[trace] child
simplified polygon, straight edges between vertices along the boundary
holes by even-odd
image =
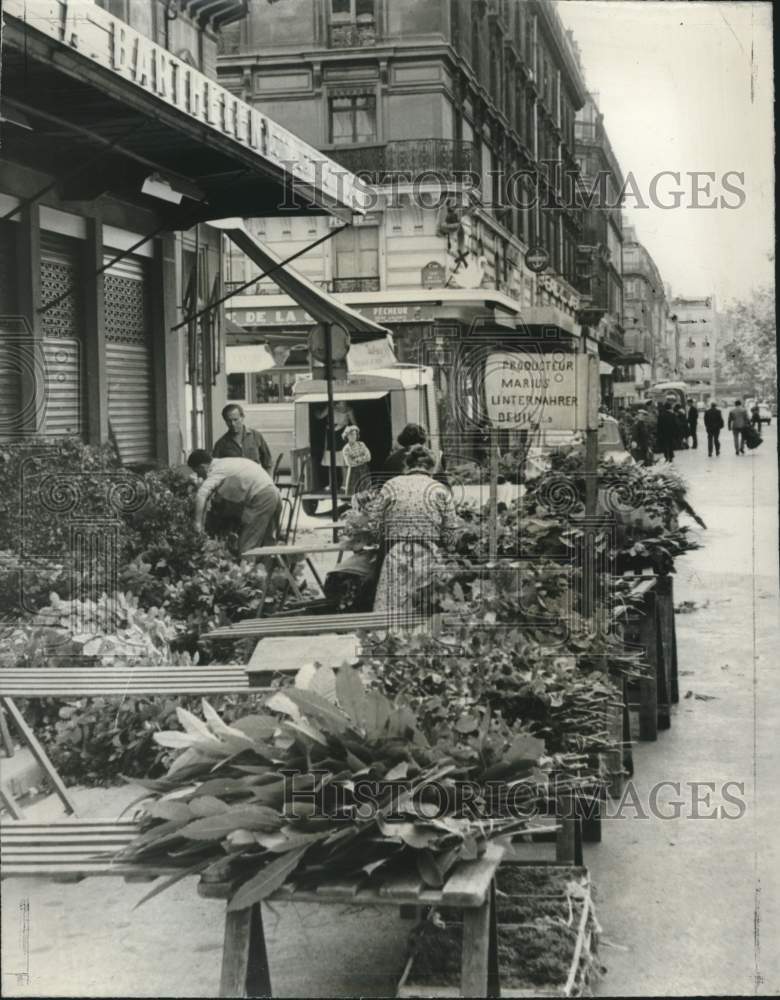
[[[371,460],[371,454],[365,443],[359,440],[360,436],[359,428],[354,424],[349,424],[342,430],[342,436],[345,441],[342,451],[343,460],[347,470],[345,485],[345,491],[348,495],[362,488],[363,482],[368,480],[370,475],[369,464]],[[352,481],[352,490],[350,490],[350,481]]]

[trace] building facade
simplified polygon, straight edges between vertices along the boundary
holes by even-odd
[[[624,178],[604,125],[604,117],[599,110],[597,95],[589,93],[584,107],[577,112],[575,123],[576,155],[580,172],[583,209],[583,232],[577,258],[578,269],[577,282],[581,297],[581,317],[598,339],[601,362],[601,389],[603,402],[611,408],[616,404],[614,390],[615,370],[627,365],[623,321],[623,282],[622,269],[623,247],[622,213],[619,206],[624,183]]]
[[[633,386],[633,392],[621,386],[621,395],[641,398],[642,390],[660,379],[663,368],[663,356],[667,335],[668,306],[663,281],[652,257],[640,241],[633,226],[625,226],[623,233],[623,278],[625,346],[636,358],[623,367],[621,382],[627,387]]]
[[[360,224],[344,229],[293,264],[309,278],[392,330],[400,361],[430,358],[446,340],[479,320],[507,326],[540,322],[567,336],[577,335],[576,253],[581,240],[581,214],[576,201],[574,119],[586,96],[581,74],[552,3],[531,1],[304,0],[294,5],[250,5],[249,16],[223,33],[218,68],[220,80],[230,91],[279,120],[369,183],[374,204]],[[283,337],[298,343],[307,323],[295,324],[295,304],[277,296],[272,280],[262,281],[232,302],[231,316],[256,338]],[[327,233],[328,221],[311,219],[247,219],[256,236],[279,253],[291,254]],[[256,273],[240,254],[228,256],[226,278],[237,286]],[[530,248],[541,248],[550,261],[543,274],[530,270],[524,260]]]
[[[692,396],[704,403],[715,397],[717,388],[715,371],[719,321],[715,295],[699,298],[674,297],[670,304],[671,311],[676,315],[679,332],[679,355],[678,370],[681,378],[689,384]]]
[[[324,159],[270,119],[237,100],[215,80],[218,30],[247,15],[247,0],[161,2],[157,0],[7,0],[3,5],[3,159],[0,165],[0,339],[0,435],[5,439],[73,435],[95,444],[113,440],[124,464],[141,467],[178,463],[193,446],[208,445],[221,429],[219,414],[226,397],[224,314],[218,303],[223,291],[222,235],[209,221],[236,214],[239,205],[257,214],[327,212],[345,196],[350,216],[354,207],[349,174],[332,184],[326,162],[315,179],[312,158]]]

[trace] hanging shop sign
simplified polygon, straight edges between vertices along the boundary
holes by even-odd
[[[368,192],[353,175],[287,130],[212,80],[97,5],[79,0],[63,0],[55,4],[42,4],[45,11],[35,14],[35,7],[26,0],[3,0],[3,15],[14,17],[118,75],[153,96],[244,148],[254,152],[311,188],[328,196],[338,204],[362,211],[368,200]]]
[[[398,363],[398,359],[395,354],[388,338],[374,340],[351,344],[347,360],[349,371],[368,371],[385,368],[392,367]]]
[[[446,280],[445,267],[437,261],[431,261],[421,269],[421,283],[424,288],[433,288],[444,287]]]
[[[550,275],[537,275],[537,286],[540,292],[545,292],[552,300],[569,309],[575,312],[579,307],[579,301],[578,297],[570,292],[558,281]]]
[[[484,376],[485,401],[488,419],[496,427],[506,429],[536,429],[569,431],[595,429],[598,425],[599,375],[598,358],[589,355],[559,352],[514,351],[488,355]]]
[[[530,248],[526,253],[524,259],[527,267],[535,273],[539,273],[545,270],[549,266],[550,260],[550,254],[544,247],[538,246]]]

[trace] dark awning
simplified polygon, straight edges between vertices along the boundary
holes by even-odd
[[[93,200],[106,193],[154,211],[173,228],[185,228],[213,218],[335,213],[348,217],[363,210],[364,193],[352,174],[217,83],[96,4],[50,4],[3,0],[3,72],[2,113],[7,120],[26,121],[28,128],[6,123],[3,129],[3,158],[60,178],[58,192],[64,200]],[[202,5],[202,15],[227,15],[230,5],[215,2]],[[68,156],[57,155],[67,142]]]
[[[272,278],[275,283],[301,306],[318,322],[341,325],[352,337],[356,336],[360,339],[389,337],[389,330],[368,319],[357,311],[343,304],[315,285],[288,265],[281,268],[281,259],[265,245],[256,240],[245,228],[240,219],[226,219],[211,224],[225,232],[232,242],[248,256],[264,273],[275,267]]]

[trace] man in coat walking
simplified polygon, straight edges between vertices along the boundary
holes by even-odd
[[[673,462],[675,440],[678,433],[678,425],[676,416],[672,408],[672,403],[667,401],[659,411],[656,432],[656,445],[663,453],[667,463]]]
[[[704,425],[707,433],[708,457],[713,457],[713,447],[717,458],[720,453],[720,447],[719,434],[724,425],[723,416],[715,401],[712,401],[708,410],[705,411],[704,418]]]
[[[693,399],[689,399],[688,404],[687,419],[688,423],[689,437],[692,438],[690,447],[697,450],[697,427],[699,416],[699,411]]]
[[[737,399],[734,406],[729,413],[728,418],[728,429],[732,430],[734,439],[735,451],[737,455],[744,454],[745,442],[745,431],[750,427],[750,418],[748,412],[742,405],[741,400]]]

